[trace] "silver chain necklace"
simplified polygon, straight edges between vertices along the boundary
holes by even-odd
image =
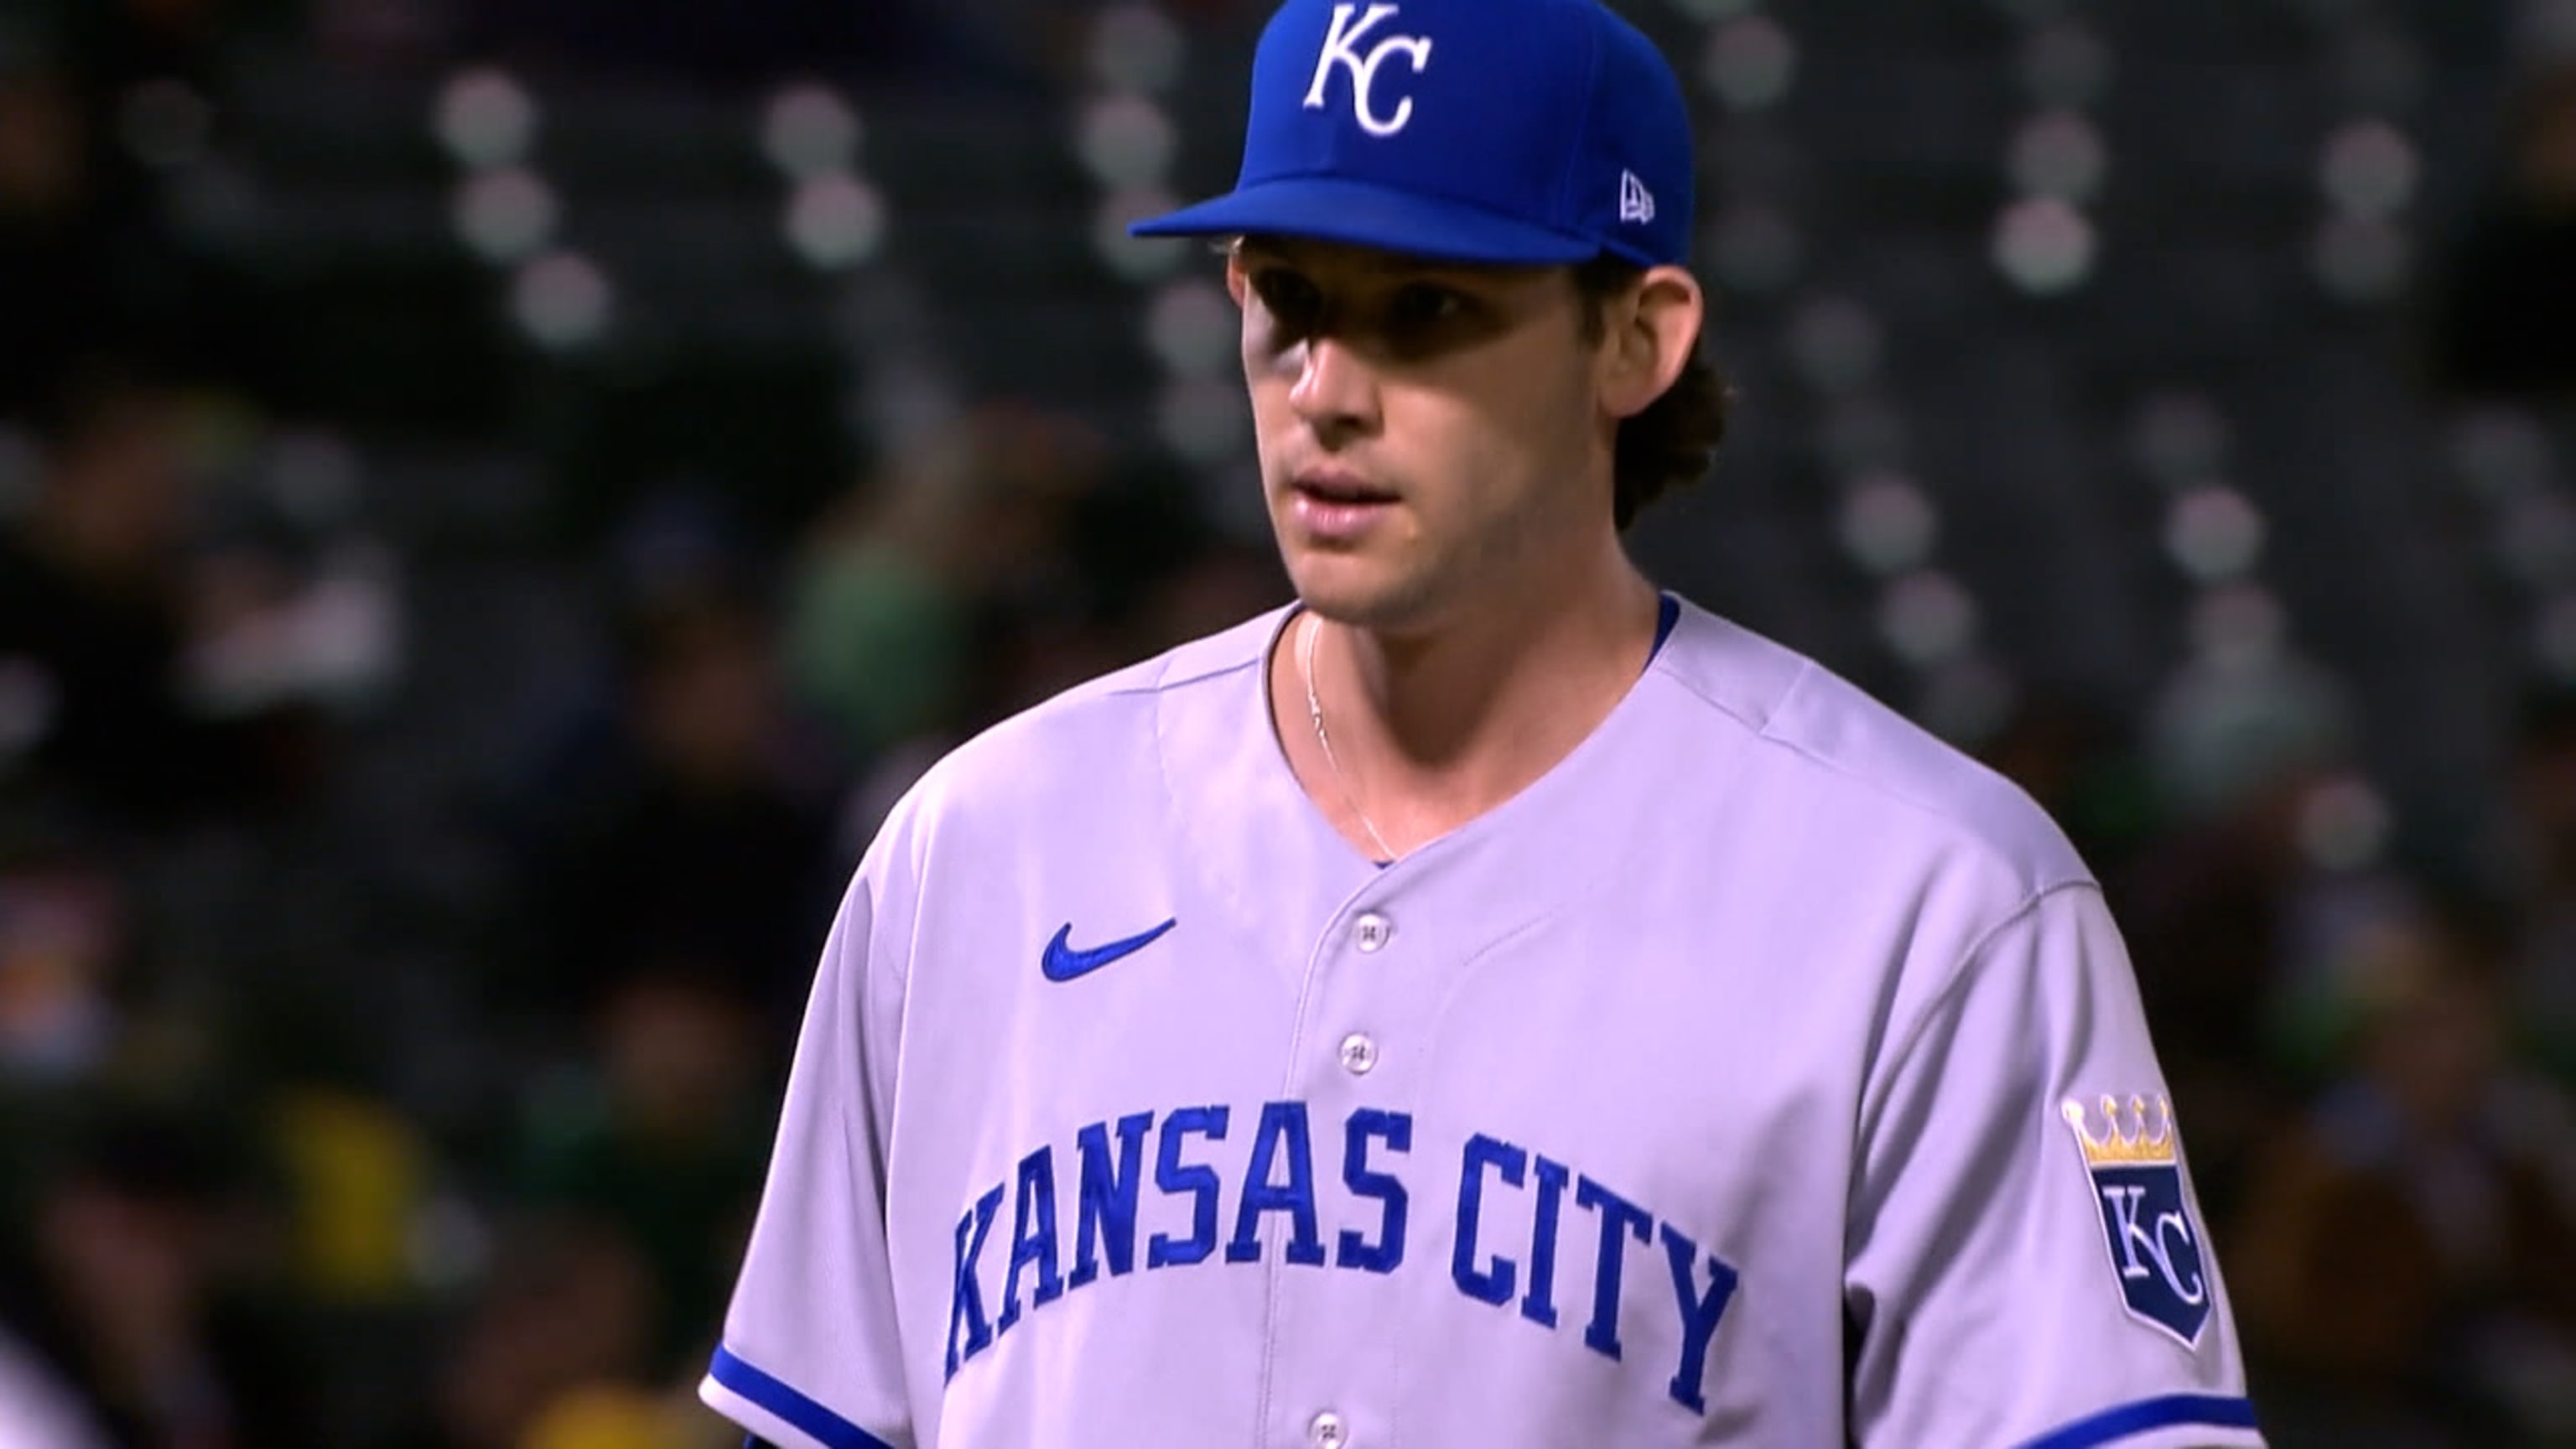
[[[1299,664],[1306,702],[1318,744],[1346,804],[1367,833],[1381,860],[1392,861],[1397,857],[1362,807],[1345,772],[1339,763],[1328,735],[1315,681],[1314,660],[1318,637],[1318,617],[1310,611],[1304,615],[1298,651]]]

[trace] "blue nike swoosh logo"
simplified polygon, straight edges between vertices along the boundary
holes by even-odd
[[[1068,921],[1047,944],[1042,959],[1042,970],[1046,979],[1053,982],[1070,982],[1130,955],[1153,943],[1177,924],[1176,917],[1140,934],[1089,949],[1075,949],[1069,944],[1072,925]]]

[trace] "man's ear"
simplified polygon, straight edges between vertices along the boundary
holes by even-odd
[[[1705,318],[1705,295],[1698,281],[1683,267],[1664,265],[1649,268],[1635,286],[1605,302],[1602,395],[1604,410],[1621,419],[1635,416],[1667,392],[1684,370],[1698,345]]]
[[[1239,308],[1245,303],[1248,286],[1248,276],[1243,265],[1241,245],[1237,243],[1225,247],[1225,263],[1226,285],[1229,294]]]

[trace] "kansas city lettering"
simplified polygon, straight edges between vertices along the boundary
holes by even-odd
[[[1391,1274],[1403,1267],[1415,1201],[1404,1176],[1415,1143],[1411,1115],[1365,1108],[1318,1132],[1303,1102],[1273,1102],[1245,1112],[1220,1104],[1129,1115],[1080,1127],[1068,1155],[1040,1146],[964,1210],[957,1224],[946,1372],[953,1375],[1052,1302],[1103,1279],[1214,1263],[1240,1265],[1276,1260],[1299,1268]],[[1619,1307],[1633,1296],[1673,1313],[1680,1347],[1665,1392],[1693,1413],[1705,1413],[1704,1380],[1714,1336],[1738,1285],[1737,1270],[1649,1209],[1567,1164],[1479,1133],[1461,1151],[1454,1202],[1454,1249],[1444,1270],[1463,1297],[1515,1314],[1536,1329],[1564,1333],[1607,1360],[1624,1361]],[[1349,1208],[1328,1223],[1319,1204],[1322,1174],[1329,1174]],[[1140,1214],[1150,1192],[1169,1226],[1140,1238]]]

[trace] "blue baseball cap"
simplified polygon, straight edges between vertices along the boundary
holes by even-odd
[[[1139,237],[1269,235],[1333,241],[1444,261],[1547,265],[1585,262],[1606,253],[1643,266],[1685,261],[1692,229],[1695,144],[1688,109],[1672,68],[1652,41],[1596,0],[1288,0],[1269,21],[1255,54],[1247,142],[1233,192],[1130,227]]]

